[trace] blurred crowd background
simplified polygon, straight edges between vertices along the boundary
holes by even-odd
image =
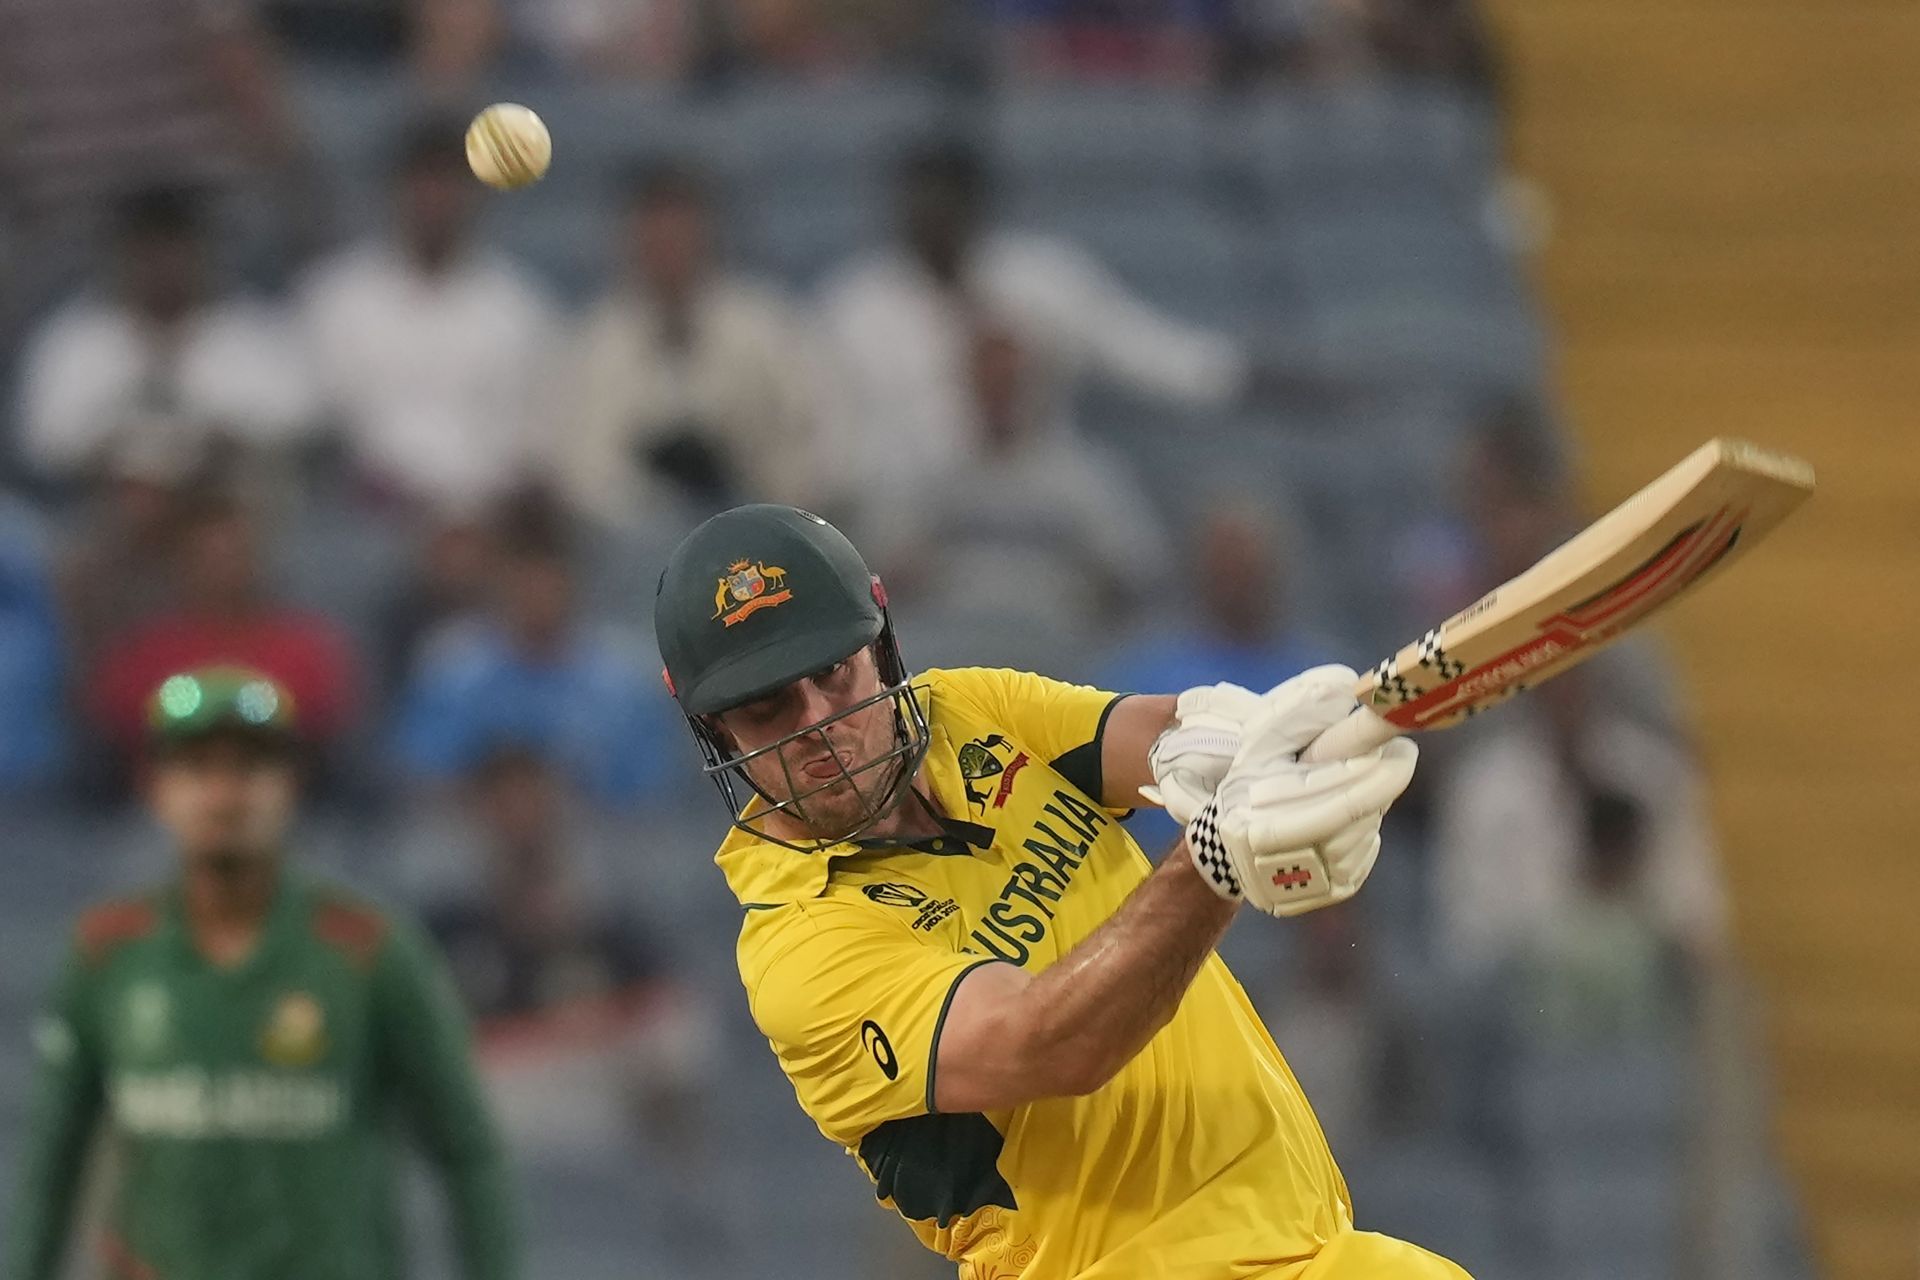
[[[700,516],[744,499],[795,501],[842,523],[887,580],[909,665],[1007,664],[1122,690],[1170,691],[1221,678],[1262,688],[1315,661],[1369,662],[1535,559],[1584,522],[1525,271],[1547,222],[1503,160],[1500,53],[1466,0],[0,0],[0,478],[0,877],[0,1157],[23,1121],[27,1024],[79,905],[168,866],[136,803],[141,707],[162,675],[214,659],[245,661],[288,685],[314,738],[301,858],[420,913],[445,949],[476,1020],[486,1078],[512,1143],[539,1277],[894,1277],[943,1275],[800,1113],[746,1015],[731,963],[736,909],[709,860],[727,821],[659,679],[649,614],[664,552]],[[1685,709],[1657,651],[1642,643],[1430,744],[1380,871],[1355,903],[1285,926],[1243,921],[1225,949],[1318,1107],[1367,1225],[1453,1254],[1483,1279],[1783,1280],[1808,1274],[1795,1213],[1767,1144],[1766,1094]],[[534,106],[555,135],[553,173],[530,191],[490,194],[465,171],[460,134],[474,108],[504,98]],[[444,1269],[430,1196],[418,1216],[426,1275]],[[1141,813],[1132,829],[1157,854],[1173,826]]]

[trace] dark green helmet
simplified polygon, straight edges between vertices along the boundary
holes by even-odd
[[[736,822],[753,834],[791,847],[813,849],[853,838],[901,802],[928,745],[924,714],[909,689],[879,580],[845,536],[818,516],[786,505],[758,504],[734,508],[704,521],[675,548],[659,581],[654,624],[668,685],[683,711]],[[747,756],[738,756],[707,718],[826,670],[867,646],[873,646],[882,688],[878,694],[829,718],[835,720],[890,697],[894,702],[898,729],[895,747],[880,759],[856,763],[842,773],[867,801],[861,825],[847,832],[818,832],[804,844],[771,835],[763,818],[783,811],[805,820],[805,799],[841,781],[779,799],[760,793],[744,766],[828,724],[811,725]],[[769,801],[751,825],[742,818],[750,791]]]
[[[760,504],[732,508],[701,523],[673,552],[660,580],[655,612],[656,635],[672,691],[688,715],[704,715],[740,705],[829,666],[878,639],[887,621],[876,581],[856,549],[838,530],[819,517],[786,505]]]

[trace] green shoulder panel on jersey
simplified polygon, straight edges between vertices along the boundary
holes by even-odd
[[[1014,1193],[997,1165],[1006,1139],[985,1115],[978,1113],[937,1113],[882,1123],[860,1140],[856,1156],[874,1182],[876,1198],[891,1205],[907,1219],[933,1222],[941,1230],[988,1207],[1019,1208]]]
[[[91,908],[80,917],[76,929],[76,938],[81,955],[90,966],[102,963],[116,948],[151,935],[159,926],[161,913],[154,897],[150,895],[111,901]]]
[[[390,925],[386,916],[379,908],[341,888],[324,884],[315,886],[312,895],[310,926],[314,936],[320,941],[339,950],[359,968],[370,969],[375,963],[390,932]]]
[[[1096,804],[1100,803],[1104,786],[1103,771],[1104,736],[1114,708],[1132,694],[1122,692],[1114,695],[1101,712],[1092,739],[1056,757],[1048,765]]]

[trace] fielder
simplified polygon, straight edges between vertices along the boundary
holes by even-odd
[[[96,907],[80,918],[67,968],[34,1034],[38,1076],[5,1273],[12,1280],[51,1280],[61,1273],[76,1196],[96,1130],[110,1137],[117,1177],[98,1247],[98,1273],[114,1280],[396,1280],[404,1273],[394,1130],[404,1122],[442,1175],[466,1280],[513,1280],[520,1271],[503,1154],[470,1068],[465,1021],[438,959],[417,931],[346,892],[284,865],[283,850],[299,787],[294,709],[286,691],[261,674],[223,667],[174,676],[153,699],[147,800],[181,856],[178,878],[153,892]]]
[[[1374,865],[1382,815],[1411,779],[1416,748],[1400,740],[1361,758],[1305,767],[1295,753],[1353,708],[1354,672],[1333,666],[1306,672],[1263,696],[1221,684],[1170,697],[1118,696],[1018,672],[984,669],[906,673],[880,588],[853,546],[824,520],[790,508],[757,504],[704,522],[675,549],[661,578],[655,624],[669,682],[735,820],[716,860],[745,910],[737,956],[753,1014],[818,1128],[852,1154],[923,1242],[959,1265],[962,1280],[1466,1280],[1460,1267],[1406,1243],[1355,1230],[1348,1192],[1298,1082],[1214,948],[1243,900],[1272,915],[1295,915],[1351,897]],[[1186,827],[1185,838],[1154,867],[1116,820],[1149,788]]]

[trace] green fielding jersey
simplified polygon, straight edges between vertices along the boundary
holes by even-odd
[[[502,1152],[471,1069],[465,1021],[439,960],[418,932],[340,889],[290,872],[284,876],[260,944],[248,962],[232,970],[211,967],[189,942],[176,887],[94,909],[82,918],[65,972],[33,1034],[38,1067],[30,1134],[10,1236],[7,1280],[51,1280],[60,1270],[75,1194],[92,1136],[103,1128],[112,1145],[117,1176],[101,1252],[108,1274],[128,1280],[395,1280],[403,1274],[395,1165],[397,1139],[411,1136],[441,1173],[468,1280],[508,1280],[519,1273]]]

